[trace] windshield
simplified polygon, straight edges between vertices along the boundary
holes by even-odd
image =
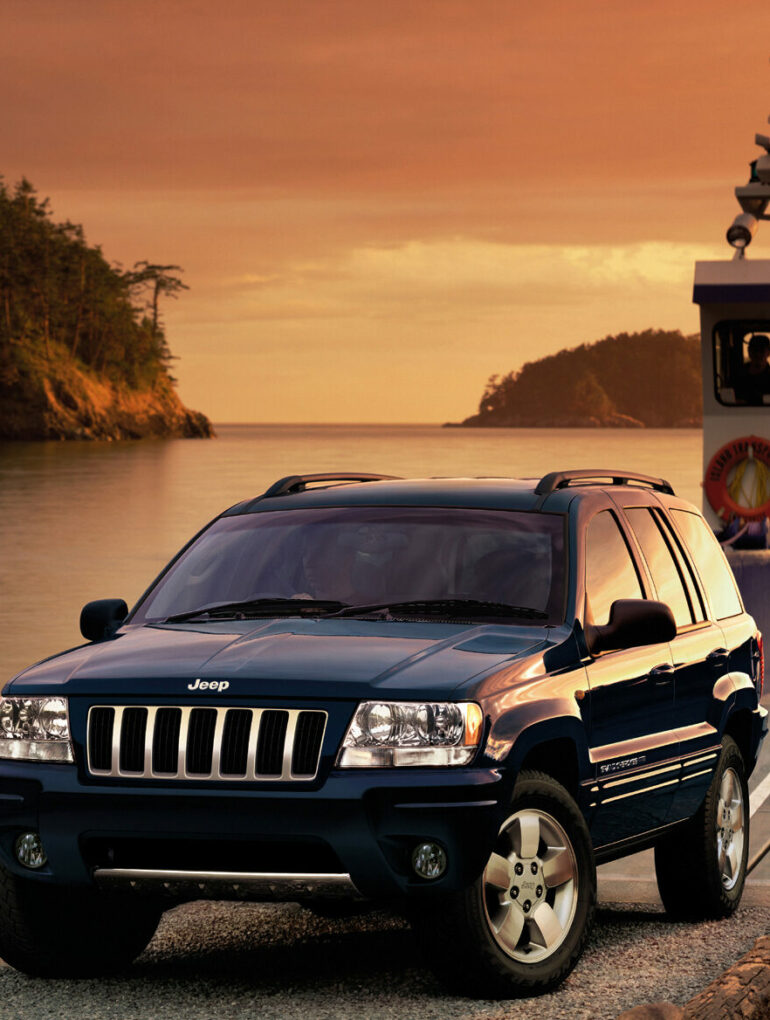
[[[217,519],[166,572],[141,603],[131,622],[157,621],[210,606],[269,599],[323,600],[350,606],[396,603],[412,600],[463,599],[504,603],[540,611],[550,623],[562,620],[564,580],[564,517],[554,514],[428,507],[348,507],[337,508],[263,512]]]

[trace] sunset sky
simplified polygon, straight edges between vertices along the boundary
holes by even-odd
[[[724,232],[738,209],[731,190],[746,180],[755,131],[770,133],[770,6],[767,1],[547,0],[526,5],[516,0],[223,0],[218,4],[184,0],[4,0],[0,9],[0,170],[9,184],[25,174],[50,201],[56,218],[84,223],[88,240],[125,267],[140,259],[183,265],[190,291],[164,309],[183,400],[218,421],[440,422],[474,412],[487,378],[561,348],[644,327],[698,329],[690,291],[695,258],[729,258]],[[770,256],[770,225],[763,226],[751,254]]]

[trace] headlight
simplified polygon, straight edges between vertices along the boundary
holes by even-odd
[[[46,761],[73,762],[74,758],[71,744],[66,700],[62,698],[0,698],[0,759],[42,760]]]
[[[344,738],[337,762],[339,767],[446,766],[468,764],[479,747],[483,718],[480,707],[474,703],[370,702],[359,706]]]

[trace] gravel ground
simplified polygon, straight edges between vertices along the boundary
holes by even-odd
[[[403,921],[380,913],[341,921],[320,919],[297,905],[198,902],[184,905],[166,914],[151,945],[124,976],[102,980],[54,981],[28,978],[0,965],[0,1014],[1,1018],[105,1020],[112,1018],[210,1020],[260,1016],[260,1020],[343,1018],[386,1020],[405,1017],[498,1020],[537,1016],[538,1020],[610,1020],[629,1006],[663,999],[682,1005],[751,948],[756,938],[770,931],[770,907],[745,907],[728,921],[681,925],[668,923],[660,911],[647,905],[601,905],[587,950],[575,971],[557,992],[536,1000],[477,1002],[445,995],[433,977],[419,966],[410,932]],[[66,939],[66,919],[61,919],[63,935]]]

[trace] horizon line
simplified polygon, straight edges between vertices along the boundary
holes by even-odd
[[[210,419],[213,427],[244,426],[259,426],[263,427],[290,426],[301,426],[305,427],[312,426],[391,426],[413,427],[418,426],[429,427],[435,426],[444,427],[445,422],[434,421],[430,422],[404,421],[309,421],[217,421]]]

